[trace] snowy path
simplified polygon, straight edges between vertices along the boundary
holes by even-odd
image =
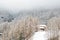
[[[39,32],[34,32],[36,33],[32,36],[32,40],[48,40],[47,37],[47,32],[43,31],[37,31]]]

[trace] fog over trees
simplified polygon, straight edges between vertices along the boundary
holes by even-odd
[[[23,32],[23,29],[26,31],[24,34],[26,36],[25,34],[27,33],[29,36],[32,31],[30,28],[30,26],[33,29],[34,29],[33,32],[35,32],[34,30],[36,30],[35,26],[37,27],[38,24],[46,24],[48,26],[48,29],[50,29],[51,32],[51,28],[53,30],[53,33],[55,30],[58,32],[58,30],[56,30],[55,28],[59,28],[57,27],[60,22],[59,20],[60,20],[60,8],[57,9],[41,9],[39,8],[39,9],[32,9],[32,10],[23,10],[22,11],[20,10],[17,12],[14,11],[14,12],[9,10],[0,10],[0,32],[4,34],[2,36],[4,36],[2,37],[3,40],[8,40],[9,39],[13,40],[13,39],[16,40],[17,39],[19,40],[20,37],[20,33]],[[56,23],[57,22],[58,24],[56,24],[57,26],[56,27],[54,26],[54,23]],[[56,19],[54,19],[55,16],[56,18],[59,17],[59,19],[56,20]],[[16,33],[19,34],[19,36],[14,33]],[[54,35],[55,33],[53,34],[51,33],[53,35],[52,37],[54,37]],[[35,19],[35,18],[38,18],[38,19]],[[5,35],[8,35],[8,36],[5,36]],[[37,24],[37,22],[39,23]],[[35,25],[35,26],[32,25]],[[19,38],[16,37],[19,37]],[[22,25],[22,24],[24,24]],[[22,27],[20,28],[20,27]],[[13,30],[13,29],[15,29]],[[53,19],[52,18],[53,18]],[[55,21],[54,21],[55,20]],[[38,21],[39,21],[39,22]],[[56,21],[56,22],[55,22]],[[58,21],[58,22],[57,21]],[[52,26],[51,26],[52,25]],[[51,27],[50,27],[51,26]],[[52,26],[53,26],[53,27]],[[60,28],[60,27],[59,27]],[[23,28],[23,29],[22,29]],[[24,28],[25,28],[25,29]],[[20,31],[21,30],[21,31]],[[57,35],[58,35],[58,34]],[[11,38],[12,37],[12,38]],[[28,39],[28,38],[27,39]]]
[[[58,9],[39,9],[41,8],[37,9],[27,10],[24,10],[12,13],[14,12],[7,10],[0,10],[0,22],[11,22],[14,18],[15,20],[18,19],[24,18],[28,16],[38,17],[40,20],[42,24],[46,24],[49,19],[53,17],[60,17],[60,8]]]
[[[0,23],[7,22],[11,22],[13,19],[13,15],[11,14],[6,10],[0,10]]]
[[[15,19],[23,18],[29,16],[38,17],[40,20],[42,24],[46,24],[48,20],[52,18],[53,17],[60,17],[60,8],[58,9],[39,9],[41,8],[37,9],[27,10],[20,11],[13,16],[17,17]]]

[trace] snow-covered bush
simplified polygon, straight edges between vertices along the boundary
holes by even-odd
[[[37,26],[39,22],[39,20],[37,18],[33,17],[28,17],[24,19],[22,19],[8,23],[8,27],[10,27],[6,29],[6,32],[5,30],[2,36],[2,40],[21,40],[25,39],[25,40],[29,39],[29,38],[31,35],[32,34],[36,31]]]
[[[50,19],[47,24],[49,33],[49,37],[50,39],[48,40],[58,40],[60,33],[59,35],[60,27],[60,18],[54,17]]]
[[[8,22],[4,22],[0,24],[0,33],[2,33],[6,30],[8,26]]]

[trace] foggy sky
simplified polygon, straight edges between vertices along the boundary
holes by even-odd
[[[0,0],[0,8],[2,8],[14,10],[22,10],[35,8],[53,8],[58,7],[56,8],[60,7],[60,0]]]

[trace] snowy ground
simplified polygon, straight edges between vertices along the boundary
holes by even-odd
[[[35,33],[32,37],[31,36],[32,40],[48,40],[47,33],[48,32],[42,31],[37,31],[39,32],[35,32]]]

